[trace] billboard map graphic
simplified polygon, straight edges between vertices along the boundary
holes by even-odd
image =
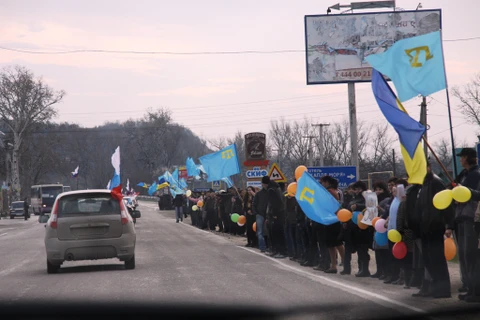
[[[305,16],[305,29],[307,76],[307,84],[343,83],[348,82],[371,82],[371,68],[365,59],[368,55],[383,52],[399,40],[417,36],[440,30],[441,26],[441,9],[429,10],[385,12],[376,13],[325,15],[313,15]]]

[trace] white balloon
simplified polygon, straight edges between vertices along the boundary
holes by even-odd
[[[241,224],[237,222],[238,226],[242,227],[243,226],[246,224]]]
[[[197,205],[193,205],[192,208],[193,211],[197,211],[198,210],[198,206]]]
[[[188,198],[189,197],[190,197],[192,193],[191,190],[187,190],[186,194]]]

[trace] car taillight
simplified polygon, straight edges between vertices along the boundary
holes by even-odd
[[[57,212],[58,208],[58,201],[57,201],[52,211],[51,212],[51,216],[50,227],[54,229],[56,229],[58,226],[57,220],[58,218]]]
[[[122,225],[128,224],[129,220],[127,210],[123,202],[124,201],[120,201],[121,213],[121,221]]]

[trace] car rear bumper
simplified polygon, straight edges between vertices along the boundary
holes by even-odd
[[[21,216],[23,217],[25,215],[24,212],[21,212],[18,211],[14,212],[10,212],[10,216]]]
[[[123,261],[129,260],[134,255],[135,249],[136,235],[132,233],[122,234],[121,238],[101,239],[79,240],[58,240],[58,238],[49,238],[45,240],[46,251],[48,261],[53,264],[59,265],[66,261],[96,260],[101,259],[117,258]]]

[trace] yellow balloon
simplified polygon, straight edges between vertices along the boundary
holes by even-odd
[[[193,211],[197,211],[198,210],[198,206],[197,205],[193,205],[192,208]]]
[[[452,193],[453,199],[458,202],[461,203],[463,203],[469,201],[471,198],[471,190],[466,187],[462,186],[458,186],[454,188],[453,187]]]
[[[388,239],[392,242],[397,243],[401,241],[402,239],[401,234],[396,230],[393,229],[388,231]]]
[[[435,195],[433,199],[433,203],[434,207],[440,210],[443,210],[447,208],[451,203],[453,199],[453,194],[452,190],[447,189],[439,192]]]

